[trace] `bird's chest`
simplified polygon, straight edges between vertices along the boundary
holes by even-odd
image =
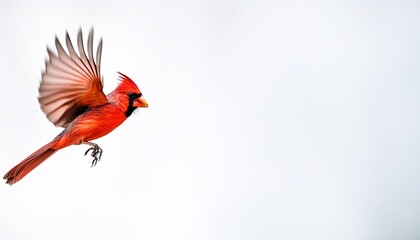
[[[115,107],[109,106],[111,107],[104,107],[92,110],[84,114],[79,116],[72,124],[71,128],[69,129],[75,137],[83,141],[90,141],[101,137],[106,135],[111,132],[125,121],[126,118],[123,112],[119,109]]]

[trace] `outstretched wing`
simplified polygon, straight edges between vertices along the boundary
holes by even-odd
[[[39,102],[42,110],[50,121],[56,126],[65,127],[79,115],[91,107],[102,105],[107,103],[106,97],[102,90],[103,86],[100,74],[100,66],[102,47],[102,38],[100,41],[96,55],[96,64],[93,55],[93,28],[88,35],[87,54],[86,53],[83,44],[82,30],[78,32],[77,46],[78,44],[79,56],[76,52],[72,44],[68,33],[66,33],[66,42],[68,53],[66,53],[56,36],[55,43],[58,55],[54,54],[50,49],[47,49],[50,61],[46,61],[46,68],[42,75],[42,79],[39,89]]]

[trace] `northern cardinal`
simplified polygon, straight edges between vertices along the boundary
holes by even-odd
[[[102,149],[96,144],[89,141],[105,136],[121,124],[139,107],[149,107],[137,85],[126,75],[119,73],[120,82],[116,89],[107,95],[103,94],[103,83],[100,73],[100,67],[102,48],[102,38],[99,42],[95,60],[93,56],[93,29],[91,29],[88,38],[86,54],[83,44],[82,30],[79,31],[77,41],[79,54],[77,54],[73,46],[68,33],[66,33],[66,42],[68,53],[64,50],[56,36],[55,43],[58,55],[47,48],[49,59],[46,63],[46,68],[42,75],[42,79],[39,89],[39,102],[42,110],[50,121],[57,126],[65,129],[51,141],[29,156],[6,173],[4,177],[7,181],[6,183],[11,185],[19,181],[31,171],[56,152],[61,149],[71,145],[87,144],[91,147],[84,154],[91,152],[93,158],[92,167],[101,159]]]

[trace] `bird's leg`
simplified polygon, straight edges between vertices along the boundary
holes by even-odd
[[[92,150],[91,156],[93,157],[92,166],[90,167],[96,166],[97,162],[100,161],[102,154],[103,150],[96,144],[91,142],[83,142],[81,143],[86,144],[92,146],[85,152],[85,156],[86,155]]]

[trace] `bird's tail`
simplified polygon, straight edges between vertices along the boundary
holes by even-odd
[[[5,174],[4,179],[7,179],[6,183],[10,185],[14,184],[20,180],[35,168],[52,155],[58,150],[50,148],[54,145],[55,141],[52,141],[46,145],[36,151],[14,167]]]

